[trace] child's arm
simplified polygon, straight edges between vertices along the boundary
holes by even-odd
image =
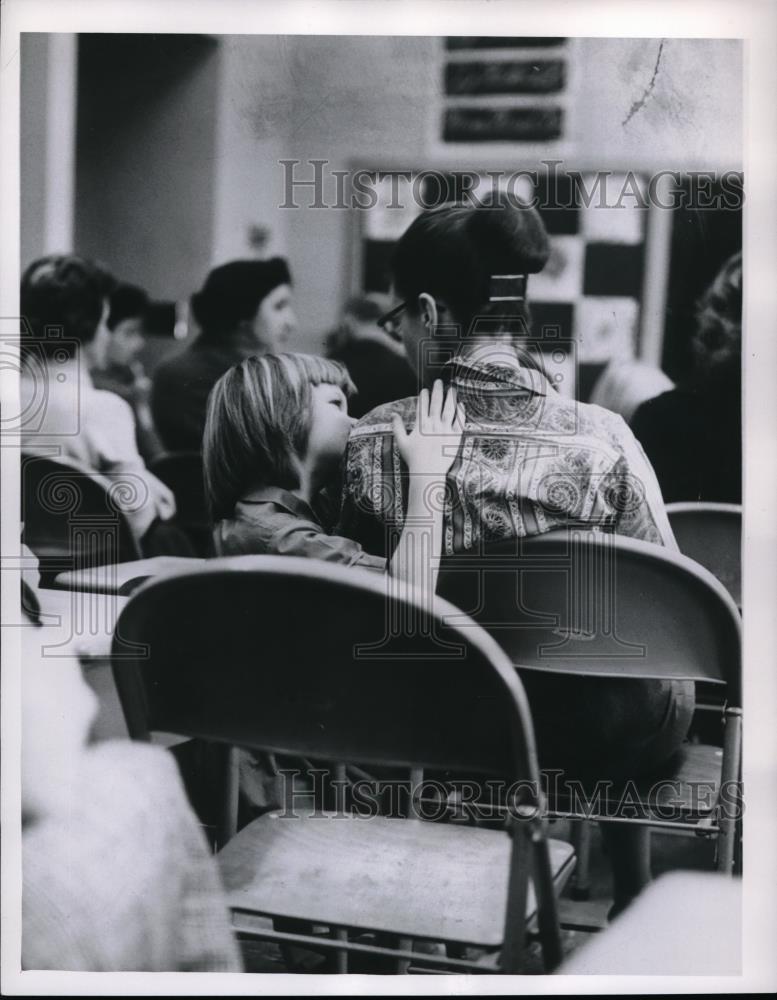
[[[416,587],[435,593],[442,543],[444,494],[446,475],[456,457],[464,428],[464,408],[457,403],[454,389],[450,387],[445,397],[442,381],[436,380],[431,393],[424,388],[418,397],[416,423],[410,435],[406,432],[399,415],[393,416],[393,430],[398,450],[409,471],[409,490],[404,528],[390,565],[390,574]]]

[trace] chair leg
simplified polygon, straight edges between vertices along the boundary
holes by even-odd
[[[348,974],[348,952],[344,949],[338,949],[336,956],[336,972],[339,974]],[[338,941],[348,943],[348,932],[344,929],[336,929],[335,936]]]
[[[592,821],[588,820],[574,821],[572,833],[575,852],[577,858],[571,893],[571,899],[578,901],[587,901],[590,897],[590,860],[592,833]]]
[[[735,876],[741,877],[743,873],[743,839],[742,821],[740,816],[737,820],[735,828],[735,842],[734,865],[733,872]]]
[[[610,916],[616,916],[651,882],[650,851],[650,827],[637,823],[619,823],[601,820],[600,827],[603,841],[606,845],[613,881],[613,894],[614,902]]]
[[[737,824],[734,817],[725,817],[721,814],[719,821],[719,829],[717,843],[717,870],[722,873],[731,875],[734,871],[734,862],[736,849],[737,829]]]
[[[726,874],[733,874],[739,814],[741,809],[738,781],[740,770],[741,726],[741,717],[739,713],[730,712],[726,715],[723,752],[724,765],[721,781],[722,798],[718,805],[718,820],[717,869]]]
[[[404,975],[407,974],[410,964],[410,960],[400,958],[396,960],[396,966],[395,973]],[[407,951],[412,950],[413,940],[410,938],[401,937],[397,939],[397,946],[399,950]]]
[[[237,829],[239,794],[239,751],[234,747],[228,747],[226,766],[226,779],[222,814],[219,832],[219,846],[222,847],[228,843],[231,838],[235,836]]]
[[[537,903],[537,917],[545,971],[550,974],[561,962],[563,956],[558,915],[558,906],[550,867],[549,850],[547,840],[533,840],[532,861],[533,879]]]

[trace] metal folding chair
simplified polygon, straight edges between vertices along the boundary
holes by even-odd
[[[654,779],[636,784],[627,809],[621,807],[625,787],[610,787],[597,803],[585,793],[577,803],[562,787],[551,804],[551,814],[637,823],[717,837],[717,868],[732,872],[740,811],[741,713],[741,619],[733,600],[716,578],[696,562],[658,546],[619,536],[571,531],[517,540],[478,554],[444,560],[437,591],[486,628],[523,676],[539,672],[555,674],[562,692],[565,675],[705,681],[726,692],[720,712],[723,731],[722,746],[687,745],[668,766],[660,788]],[[543,746],[538,747],[542,767]]]
[[[42,586],[49,586],[60,572],[134,561],[142,558],[140,548],[118,502],[138,491],[140,487],[129,474],[107,479],[72,465],[34,454],[23,453],[21,469],[21,498],[24,542],[38,558]]]
[[[672,529],[681,552],[709,570],[728,590],[737,606],[741,608],[741,560],[742,506],[733,504],[692,502],[679,502],[666,505],[666,510]]]
[[[501,830],[387,815],[351,790],[350,808],[313,812],[289,797],[284,809],[263,815],[232,836],[220,853],[221,869],[239,933],[283,943],[336,950],[339,971],[347,971],[349,952],[391,955],[402,972],[412,967],[495,972],[461,956],[464,945],[500,951],[499,970],[520,971],[529,922],[539,935],[546,969],[555,968],[561,956],[556,897],[574,868],[571,845],[546,839],[532,724],[521,682],[501,649],[480,627],[443,601],[430,612],[410,596],[387,595],[388,579],[361,570],[290,557],[261,556],[214,560],[199,572],[152,581],[134,594],[117,624],[115,643],[143,644],[147,655],[115,660],[114,672],[130,733],[137,740],[161,731],[320,761],[359,765],[367,769],[399,769],[420,815],[432,772],[500,777],[510,789],[508,814]],[[258,925],[259,914],[280,922],[299,921],[329,929],[329,938]],[[450,956],[412,950],[411,941],[445,942],[452,946]],[[401,942],[395,950],[364,938],[369,932]],[[235,783],[229,782],[228,815],[234,817]],[[446,627],[443,617],[460,621]]]
[[[681,552],[711,572],[727,589],[741,611],[742,605],[741,563],[742,507],[733,504],[698,502],[677,502],[665,506],[672,529]],[[710,713],[717,716],[723,708],[723,693],[701,681],[697,687],[697,718],[694,723],[694,733],[705,739],[715,739],[714,730],[710,724]]]

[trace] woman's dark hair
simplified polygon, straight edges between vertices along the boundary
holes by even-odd
[[[20,303],[22,318],[20,346],[23,358],[29,354],[33,343],[47,356],[53,350],[62,350],[62,341],[75,341],[80,345],[86,345],[94,339],[102,316],[105,302],[115,284],[108,272],[97,263],[78,256],[57,254],[43,257],[30,264],[21,276]]]
[[[137,286],[123,283],[117,285],[110,296],[110,309],[107,324],[109,329],[114,330],[119,323],[127,319],[144,318],[148,310],[149,304],[149,298],[145,291]]]
[[[692,341],[695,380],[700,383],[714,382],[722,378],[738,378],[741,372],[742,270],[742,255],[740,251],[727,260],[710,286],[699,299],[696,308],[696,329]]]
[[[392,270],[395,291],[412,313],[417,312],[418,296],[425,291],[448,309],[462,339],[476,335],[511,340],[519,350],[521,363],[546,374],[540,351],[534,344],[520,351],[521,339],[529,336],[531,320],[523,278],[501,278],[495,281],[495,276],[526,276],[543,270],[550,253],[550,244],[545,227],[537,211],[502,193],[496,193],[480,206],[455,204],[447,205],[425,212],[416,218],[397,243],[392,261]]]
[[[292,490],[300,484],[294,459],[304,456],[309,438],[311,417],[311,386],[330,384],[338,386],[348,398],[356,390],[344,366],[338,362],[312,355],[283,353],[278,355],[252,356],[229,369],[214,386],[209,396],[203,443],[203,456],[206,496],[213,522],[232,516],[236,504],[252,488],[266,485]]]
[[[254,317],[261,302],[275,288],[284,284],[291,284],[291,277],[287,263],[281,258],[277,257],[266,260],[236,260],[220,266],[210,272],[201,290],[191,297],[191,309],[204,338],[215,340],[229,337],[236,329],[240,322]]]
[[[550,247],[546,230],[537,211],[503,195],[497,194],[482,206],[451,204],[425,212],[415,219],[396,245],[392,263],[395,292],[415,310],[419,294],[427,292],[448,307],[463,337],[492,330],[506,332],[528,329],[529,314],[526,302],[490,301],[494,293],[493,275],[527,275],[541,271],[548,259]]]

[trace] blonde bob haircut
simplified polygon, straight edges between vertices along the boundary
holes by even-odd
[[[253,488],[267,485],[292,490],[300,485],[295,459],[304,458],[310,433],[311,411],[311,386],[330,384],[338,386],[348,398],[356,391],[345,367],[338,362],[312,355],[287,353],[250,357],[229,369],[214,386],[209,396],[203,446],[205,486],[210,514],[214,522],[232,516],[237,502]]]

